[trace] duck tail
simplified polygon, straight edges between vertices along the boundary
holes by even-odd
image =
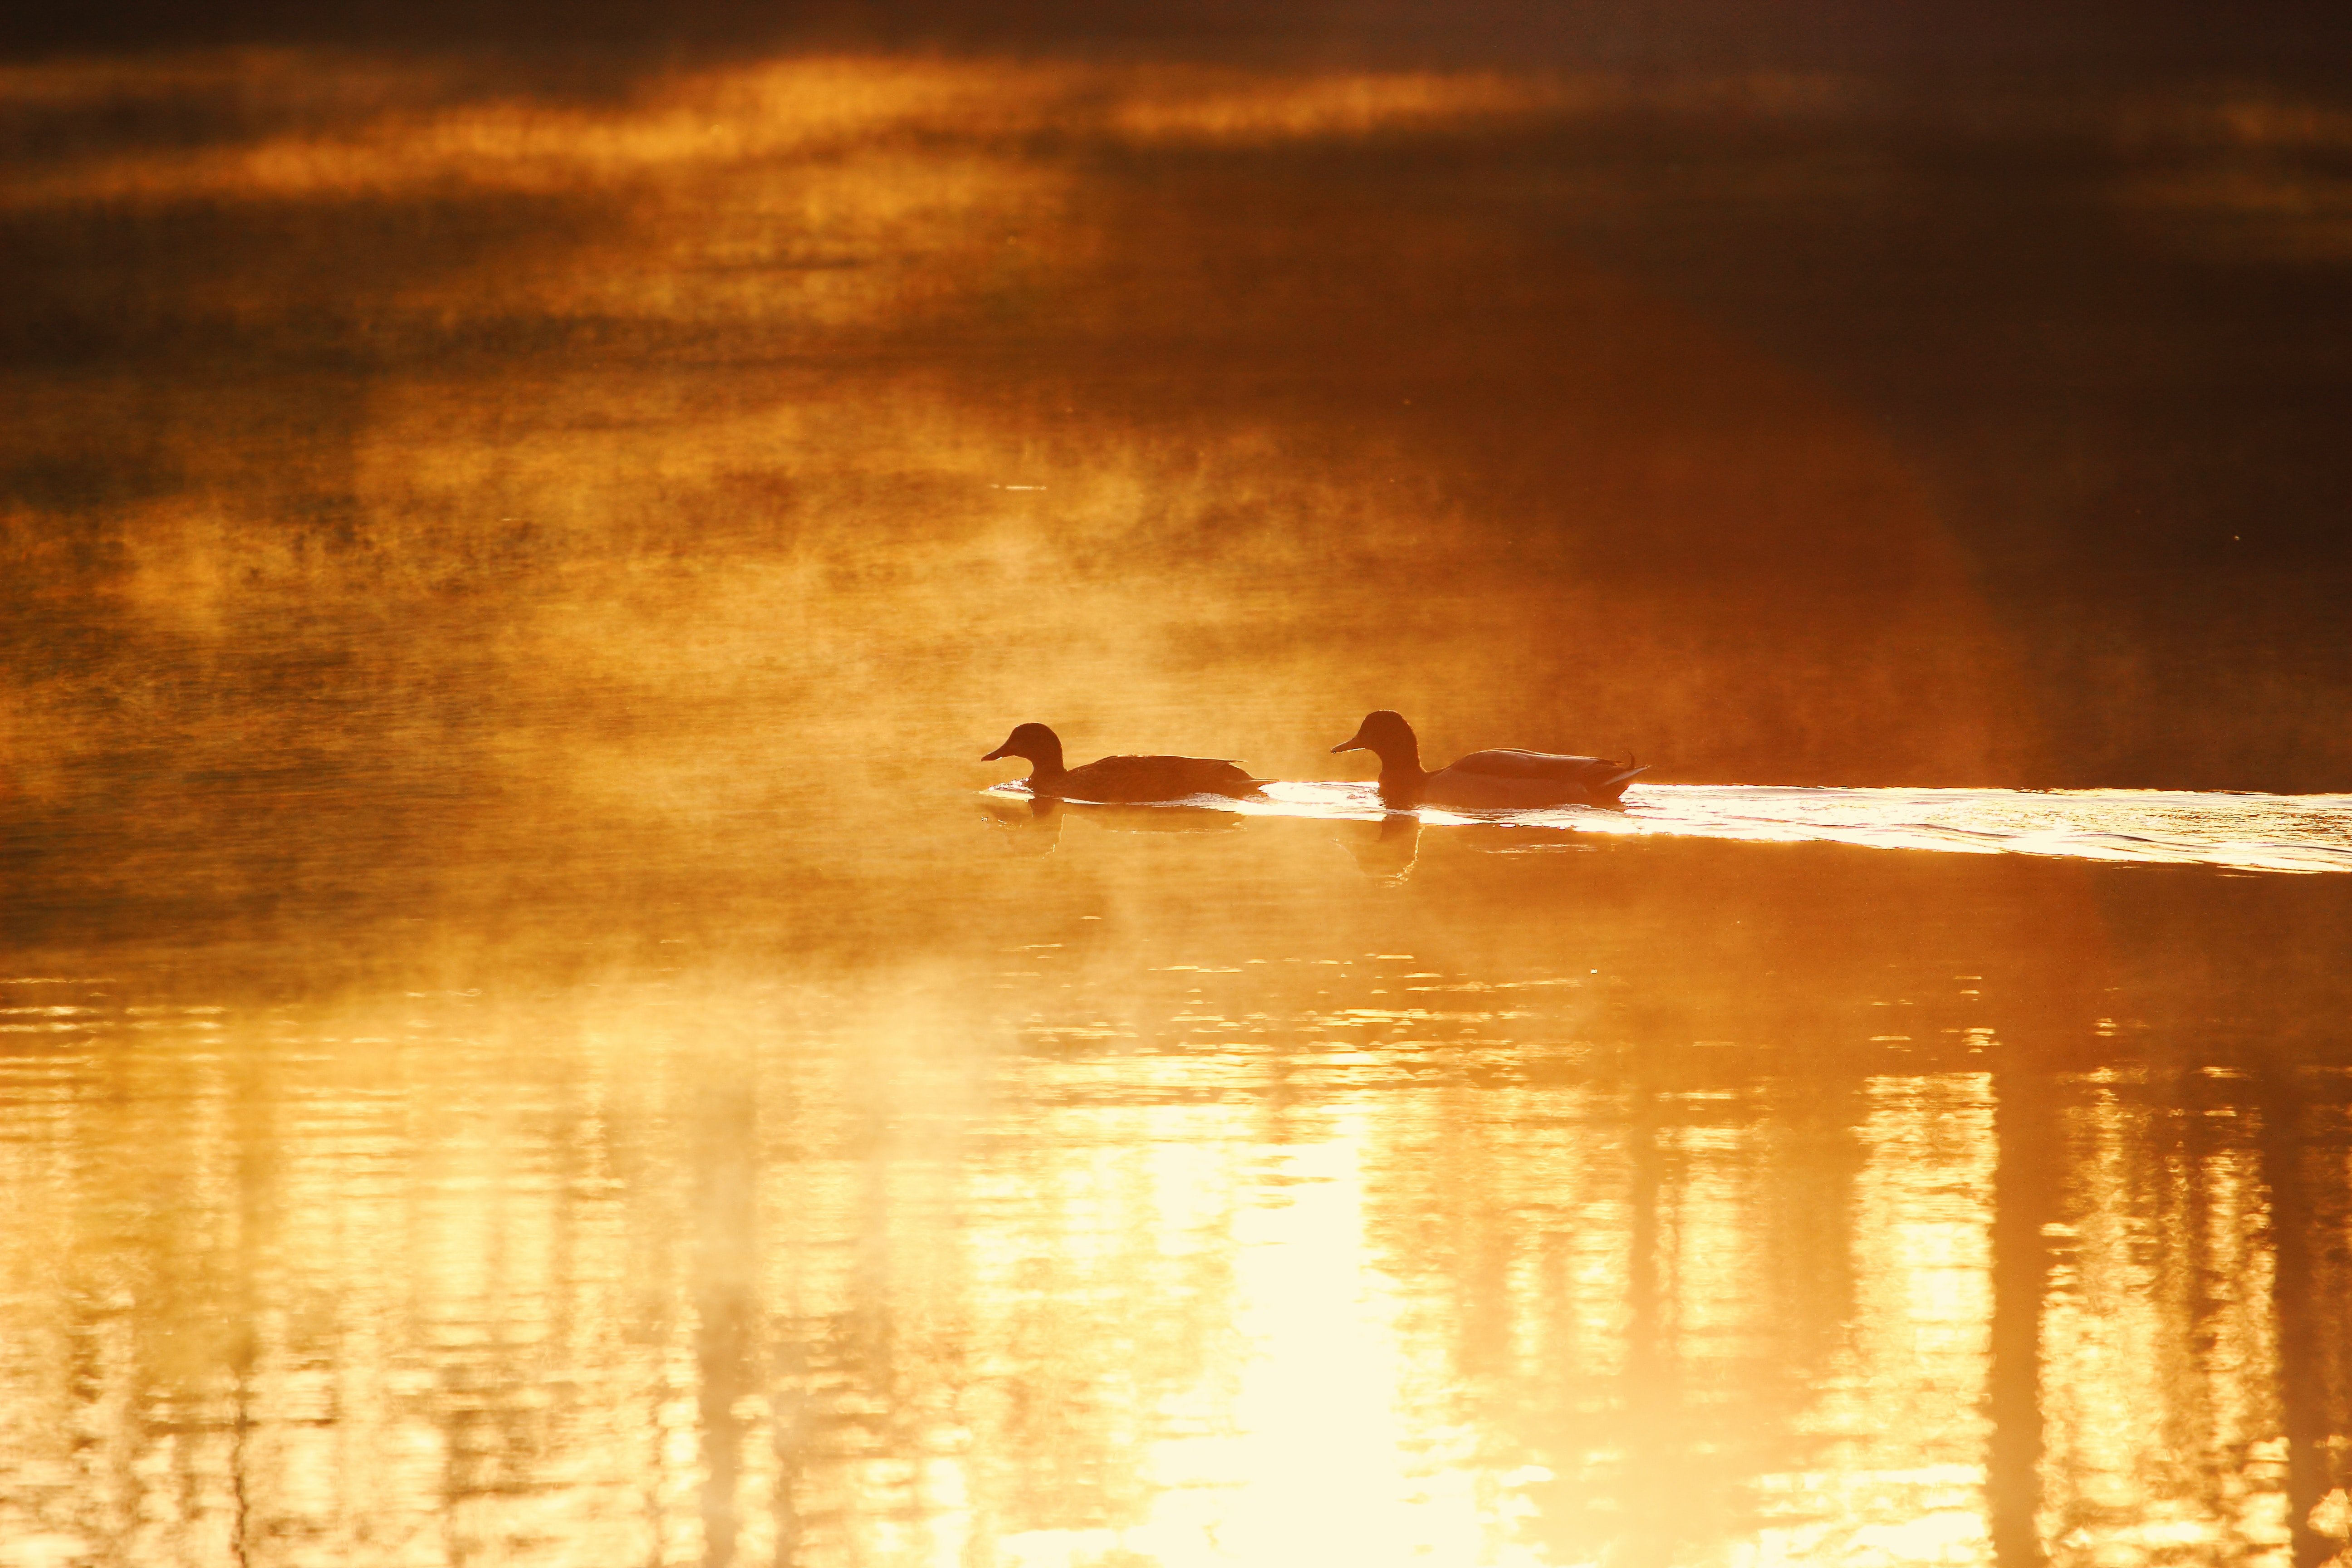
[[[1206,792],[1235,798],[1262,797],[1265,785],[1274,781],[1254,777],[1236,763],[1227,762],[1223,764],[1223,774],[1205,786]]]
[[[1637,777],[1650,770],[1646,765],[1636,765],[1630,754],[1626,765],[1596,786],[1591,792],[1595,798],[1614,802],[1621,802],[1623,790]]]

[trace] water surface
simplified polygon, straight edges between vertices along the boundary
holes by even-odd
[[[575,882],[484,908],[457,897],[104,951],[52,951],[5,984],[8,1522],[16,1561],[1290,1562],[1335,1550],[1361,1562],[2011,1560],[2019,1541],[2068,1563],[2130,1553],[2318,1561],[2342,1506],[2352,1110],[2341,879],[1862,847],[1133,808],[1003,814],[948,797],[736,826],[720,859],[645,879],[628,902]],[[795,872],[758,863],[783,839],[900,844],[857,892],[813,912]]]
[[[2342,259],[2328,106],[2225,83],[2153,100],[1905,102],[1858,82],[829,58],[549,83],[491,62],[267,54],[40,63],[5,73],[0,607],[0,1564],[1071,1564],[2323,1563],[2344,1550],[2352,1467],[2352,878],[2345,778],[2339,595],[2295,542],[2332,493],[2294,443],[2326,432],[2322,321]],[[1433,757],[1495,744],[1638,753],[1657,765],[1619,812],[1392,816],[1325,750],[1377,705],[1409,711]],[[1124,750],[1238,756],[1284,784],[1265,802],[1186,808],[1041,807],[977,758],[1021,720],[1056,724],[1077,759]],[[1917,213],[2012,236],[1919,319],[1802,308],[1821,278],[1898,279]],[[2079,361],[2047,447],[2019,436],[1991,344]],[[2264,453],[2267,491],[2217,457],[2148,524],[2096,475],[2221,451]],[[2216,369],[2312,397],[2208,395]],[[2084,257],[2135,283],[2075,294]]]
[[[1581,807],[1502,813],[1466,813],[1423,807],[1412,815],[1421,822],[1457,824],[1480,820],[1602,835],[1659,834],[1778,843],[1817,841],[1961,853],[2042,855],[2148,864],[2198,864],[2237,869],[2306,873],[2352,870],[2352,796],[2099,790],[2028,791],[1985,789],[1828,789],[1780,786],[1636,784],[1628,788],[1621,809]],[[1266,800],[1188,803],[1194,807],[1253,815],[1303,815],[1341,820],[1388,816],[1375,788],[1368,784],[1279,783],[1266,789]]]

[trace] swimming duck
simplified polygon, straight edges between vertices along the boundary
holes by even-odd
[[[1109,803],[1163,802],[1202,794],[1244,797],[1255,795],[1264,781],[1251,777],[1233,761],[1163,755],[1126,755],[1108,757],[1071,770],[1064,766],[1061,741],[1048,726],[1033,722],[1017,725],[1006,742],[982,758],[985,762],[1009,756],[1026,758],[1034,765],[1027,782],[1033,795]]]
[[[1370,712],[1350,739],[1331,749],[1336,752],[1362,748],[1374,752],[1381,761],[1380,794],[1391,808],[1427,805],[1474,809],[1516,809],[1567,805],[1619,805],[1626,784],[1648,769],[1603,758],[1561,755],[1513,749],[1473,752],[1435,772],[1424,772],[1420,763],[1417,738],[1409,723],[1397,712],[1384,710]]]

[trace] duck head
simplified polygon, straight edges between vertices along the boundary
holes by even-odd
[[[1334,753],[1357,749],[1371,750],[1381,760],[1384,775],[1402,764],[1407,764],[1417,774],[1419,768],[1418,740],[1409,723],[1394,710],[1381,710],[1368,713],[1353,736],[1331,749]]]
[[[1381,763],[1379,780],[1381,799],[1392,809],[1408,809],[1417,804],[1427,776],[1420,763],[1417,739],[1409,723],[1394,710],[1380,710],[1368,714],[1352,738],[1331,749],[1335,752],[1358,749],[1371,750]]]
[[[1017,726],[1003,743],[983,756],[982,761],[992,761],[1009,756],[1023,758],[1032,762],[1040,773],[1057,773],[1064,771],[1062,745],[1055,731],[1042,723],[1027,722]]]

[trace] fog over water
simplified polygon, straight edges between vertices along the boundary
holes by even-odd
[[[1400,10],[1378,47],[906,47],[880,11],[813,48],[640,56],[333,41],[19,55],[0,84],[0,1563],[2330,1563],[2352,1532],[2352,878],[2343,422],[2352,408],[2352,104],[2317,71],[1927,72],[1871,61],[1423,47]],[[1433,764],[1486,745],[1637,756],[1652,767],[1618,812],[1385,813],[1343,740],[1374,707],[1409,714]],[[1129,751],[1237,758],[1277,783],[1261,801],[1116,807],[1032,801],[981,754],[1025,720],[1054,724],[1075,762]]]

